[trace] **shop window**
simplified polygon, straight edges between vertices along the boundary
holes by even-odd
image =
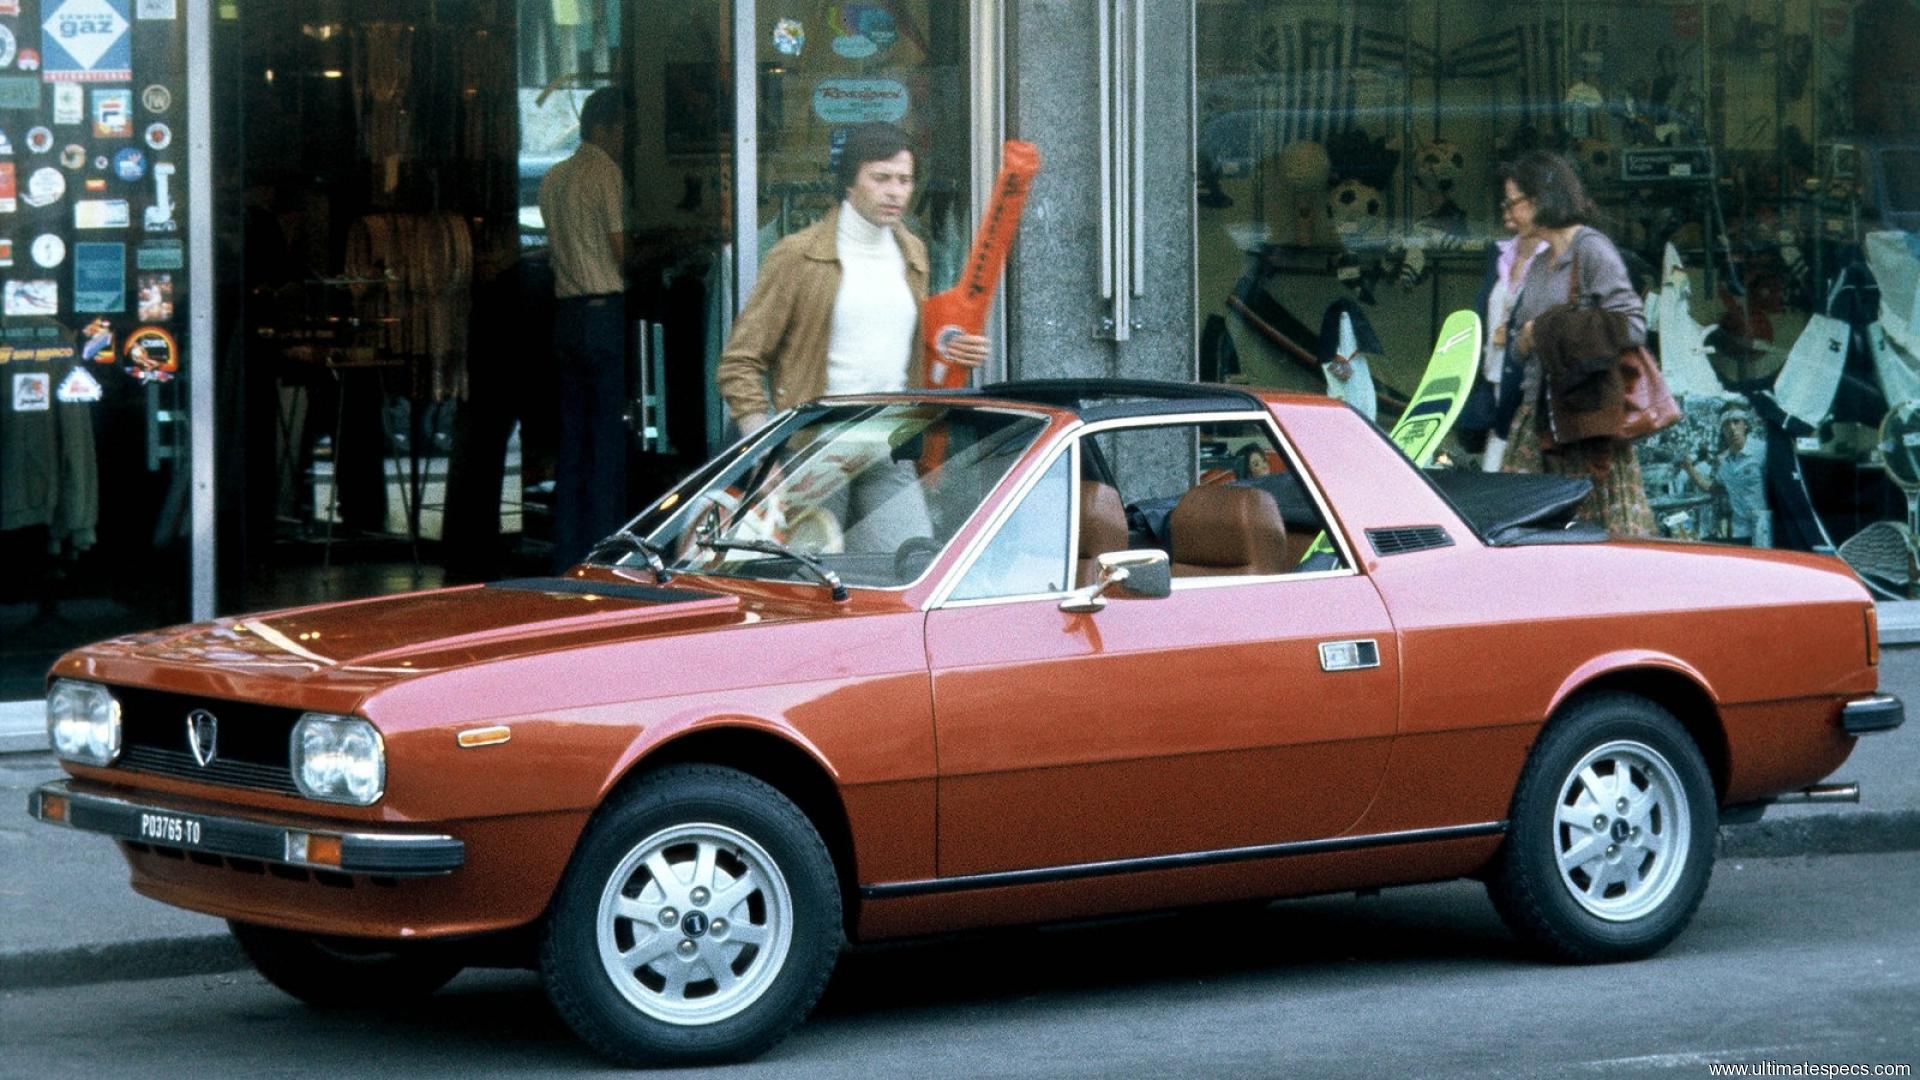
[[[1477,305],[1492,243],[1502,238],[1496,165],[1534,147],[1568,156],[1596,200],[1601,221],[1646,291],[1666,376],[1687,407],[1687,420],[1640,445],[1642,471],[1662,535],[1830,550],[1879,517],[1905,518],[1905,500],[1878,469],[1879,426],[1891,408],[1920,395],[1913,230],[1920,219],[1920,9],[1894,0],[1796,5],[1775,0],[1439,2],[1435,0],[1200,0],[1196,7],[1198,292],[1202,376],[1342,395],[1388,426],[1418,380],[1446,314]],[[1345,304],[1363,363],[1326,364],[1340,343],[1334,305]],[[1814,359],[1802,336],[1832,329],[1815,315],[1845,322],[1839,348]],[[1720,473],[1763,477],[1760,506],[1714,479]],[[1471,465],[1469,447],[1455,444],[1448,456]],[[1329,372],[1365,374],[1371,388]],[[1879,320],[1865,298],[1879,288]]]
[[[852,125],[870,121],[892,122],[907,132],[914,149],[917,183],[906,224],[929,245],[931,289],[937,291],[957,281],[970,239],[970,88],[968,6],[939,0],[903,0],[879,5],[810,1],[759,6],[758,43],[760,155],[759,251],[763,258],[779,239],[802,229],[840,204],[844,193],[834,179],[839,149]]]

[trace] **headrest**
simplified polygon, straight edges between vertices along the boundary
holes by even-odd
[[[1078,558],[1089,559],[1098,555],[1127,549],[1129,540],[1125,509],[1118,491],[1111,486],[1097,481],[1082,480],[1079,485],[1079,502],[1081,517]]]
[[[1208,485],[1190,489],[1175,506],[1169,523],[1176,574],[1184,564],[1196,573],[1271,574],[1285,572],[1285,526],[1272,495],[1254,486]]]

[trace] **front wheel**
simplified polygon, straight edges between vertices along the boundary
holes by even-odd
[[[843,944],[840,891],[831,858],[813,825],[793,803],[767,784],[730,769],[681,765],[651,775],[623,801],[607,806],[591,823],[555,897],[541,948],[541,969],[555,1009],[578,1036],[609,1058],[630,1066],[677,1065],[747,1060],[776,1043],[812,1009]]]
[[[1682,931],[1703,897],[1711,874],[1718,819],[1713,782],[1698,748],[1670,714],[1648,700],[1629,694],[1607,693],[1582,700],[1550,724],[1529,759],[1511,804],[1508,835],[1488,878],[1489,893],[1507,925],[1534,949],[1553,959],[1572,962],[1600,962],[1644,958],[1662,949]]]

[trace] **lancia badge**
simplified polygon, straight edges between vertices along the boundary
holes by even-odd
[[[203,768],[209,766],[216,756],[217,748],[217,717],[206,709],[196,709],[187,714],[186,721],[189,746],[195,762]]]

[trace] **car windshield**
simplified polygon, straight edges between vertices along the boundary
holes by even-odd
[[[630,528],[664,556],[670,570],[784,581],[822,581],[809,559],[854,587],[899,587],[915,582],[1048,425],[1044,417],[1028,412],[939,404],[814,404],[788,415],[763,436],[714,462],[651,507]],[[604,556],[622,564],[645,565],[643,553],[615,546]]]

